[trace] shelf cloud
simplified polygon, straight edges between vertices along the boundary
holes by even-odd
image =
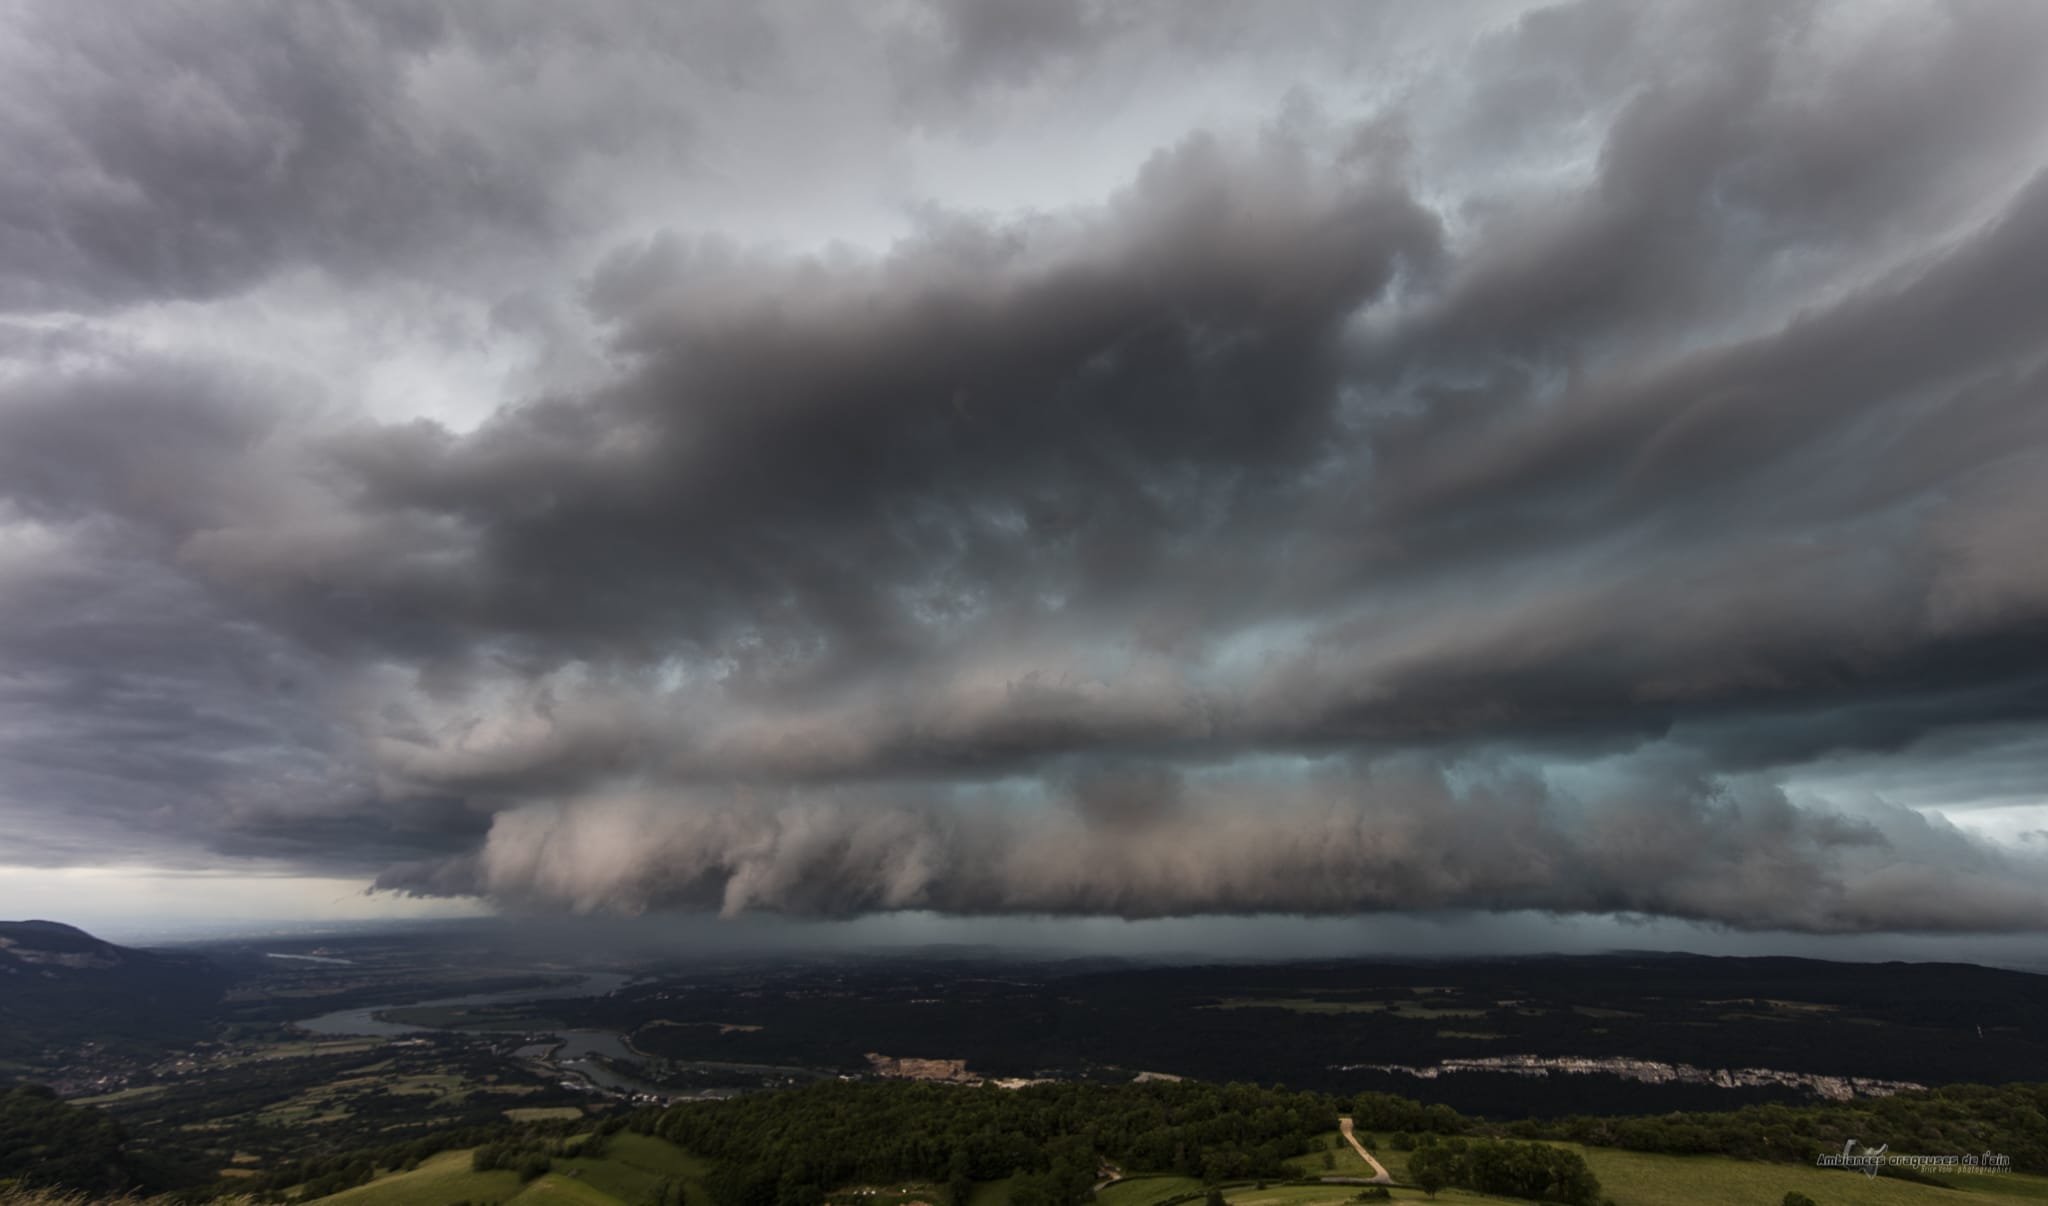
[[[2040,858],[1991,850],[1907,808],[1884,809],[1855,820],[1805,812],[1770,791],[1733,791],[1696,780],[1635,783],[1590,800],[1561,796],[1522,776],[1460,788],[1419,767],[1331,769],[1288,788],[1236,775],[1201,788],[1193,801],[1136,818],[1103,815],[1085,792],[1041,810],[935,798],[927,791],[624,795],[521,808],[500,815],[479,853],[387,870],[381,886],[430,894],[478,893],[523,906],[634,914],[653,909],[712,910],[729,917],[755,910],[829,919],[882,910],[1148,918],[1227,913],[1320,915],[1408,910],[1654,915],[1739,928],[1832,932],[1914,930],[1991,932],[2029,929],[2048,902]]]
[[[1469,911],[1672,917],[1750,930],[2008,932],[2048,929],[2048,845],[1971,818],[2038,811],[2048,687],[2048,145],[2048,10],[2013,4],[1294,6],[1255,23],[1238,7],[946,2],[888,13],[619,4],[596,8],[451,3],[277,10],[219,2],[104,17],[56,3],[21,6],[0,50],[0,636],[0,863],[252,865],[525,908],[1124,916]]]

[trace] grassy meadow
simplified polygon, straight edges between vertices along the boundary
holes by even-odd
[[[2048,1177],[2014,1174],[1950,1176],[1947,1187],[1868,1177],[1854,1172],[1708,1156],[1674,1156],[1575,1146],[1616,1206],[1775,1206],[1789,1190],[1806,1194],[1820,1206],[2048,1206]],[[410,1171],[392,1171],[369,1183],[318,1200],[324,1206],[446,1206],[465,1201],[478,1206],[642,1206],[665,1177],[683,1183],[691,1206],[717,1206],[703,1186],[707,1163],[658,1138],[621,1131],[601,1158],[556,1157],[552,1172],[525,1184],[510,1170],[473,1171],[469,1149],[437,1154]],[[1222,1190],[1229,1206],[1354,1206],[1359,1185],[1235,1184]],[[1199,1179],[1169,1175],[1139,1175],[1105,1188],[1095,1206],[1147,1206],[1205,1191]],[[1362,1175],[1366,1166],[1333,1132],[1323,1136],[1339,1159],[1337,1169],[1324,1171],[1317,1152],[1294,1161],[1304,1175]],[[94,1206],[88,1197],[0,1187],[0,1206]],[[978,1183],[968,1206],[1010,1206],[1010,1183],[1006,1180]],[[1447,1188],[1434,1201],[1452,1203],[1510,1201],[1494,1196]],[[1374,1149],[1399,1181],[1406,1178],[1408,1153]],[[1397,1184],[1391,1192],[1396,1202],[1428,1201],[1421,1191]],[[939,1201],[936,1186],[927,1199]]]
[[[1106,1187],[1097,1194],[1096,1206],[1152,1206],[1156,1203],[1190,1193],[1200,1193],[1203,1189],[1202,1183],[1194,1178],[1171,1176],[1135,1176]]]
[[[470,1150],[443,1152],[422,1162],[416,1170],[387,1173],[370,1182],[318,1200],[325,1206],[442,1206],[465,1200],[480,1206],[640,1206],[664,1178],[673,1177],[684,1184],[691,1206],[716,1206],[702,1184],[706,1164],[658,1138],[620,1132],[602,1158],[558,1157],[550,1173],[524,1185],[512,1170],[472,1171]]]
[[[470,1150],[444,1152],[423,1160],[418,1168],[407,1172],[395,1172],[320,1200],[335,1206],[444,1206],[464,1199],[473,1202],[504,1202],[522,1190],[516,1174],[508,1170],[472,1171]]]
[[[1342,1136],[1338,1131],[1330,1131],[1317,1136],[1332,1158],[1332,1167],[1325,1169],[1322,1158],[1325,1152],[1313,1152],[1288,1159],[1284,1164],[1299,1177],[1312,1178],[1327,1176],[1370,1177],[1373,1171]],[[1359,1139],[1371,1149],[1371,1136],[1360,1132]]]
[[[2048,1177],[2017,1174],[1957,1175],[1946,1178],[1952,1189],[1889,1178],[1870,1178],[1856,1171],[1740,1160],[1722,1156],[1677,1156],[1562,1144],[1580,1153],[1601,1184],[1602,1194],[1622,1206],[1776,1206],[1788,1191],[1803,1192],[1821,1206],[2022,1206],[2029,1203],[2048,1203]],[[1398,1182],[1406,1179],[1408,1153],[1374,1150]],[[1228,1194],[1234,1206],[1262,1206],[1257,1202]],[[1439,1200],[1458,1201],[1451,1191],[1444,1191]],[[1503,1200],[1482,1195],[1467,1195],[1473,1200]],[[1312,1206],[1307,1201],[1285,1206]]]
[[[1872,1179],[1855,1172],[1718,1157],[1673,1156],[1574,1146],[1601,1182],[1602,1192],[1619,1206],[1777,1206],[1787,1191],[1802,1192],[1823,1206],[2048,1206],[2048,1177],[2014,1174],[1949,1176],[1949,1188],[1885,1178]],[[1225,1186],[1224,1195],[1230,1206],[1353,1206],[1359,1185],[1274,1185],[1262,1189],[1254,1185]],[[1098,1196],[1097,1206],[1153,1206],[1169,1199],[1205,1190],[1199,1179],[1143,1175],[1109,1187]],[[1335,1170],[1323,1171],[1318,1152],[1288,1162],[1305,1176],[1370,1174],[1347,1144]],[[1374,1151],[1399,1182],[1407,1177],[1407,1154],[1375,1147]],[[1434,1200],[1451,1203],[1512,1200],[1447,1188]],[[1427,1201],[1422,1191],[1396,1184],[1392,1191],[1395,1201]],[[1339,1140],[1334,1131],[1323,1138]]]

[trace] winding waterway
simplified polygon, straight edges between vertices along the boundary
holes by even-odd
[[[521,989],[471,994],[403,1004],[387,1004],[335,1011],[293,1023],[300,1029],[314,1034],[333,1037],[387,1037],[450,1032],[498,1038],[508,1037],[504,1031],[453,1027],[427,1027],[391,1021],[376,1015],[400,1008],[470,1007],[604,996],[631,982],[633,977],[615,973],[587,973],[579,982],[548,989]],[[637,1066],[642,1060],[626,1046],[620,1035],[608,1031],[555,1029],[535,1026],[559,1037],[560,1043],[553,1048],[551,1060],[601,1088],[616,1092],[674,1096],[676,1091],[619,1073],[596,1057],[600,1057]]]

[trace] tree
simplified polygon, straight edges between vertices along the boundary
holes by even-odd
[[[1817,1206],[1815,1200],[1800,1191],[1788,1191],[1781,1201],[1781,1206]]]
[[[1227,1206],[1223,1195],[1219,1187],[1211,1186],[1205,1196],[1205,1206]]]
[[[824,1199],[824,1192],[819,1186],[802,1180],[797,1171],[791,1170],[783,1174],[778,1183],[776,1201],[778,1206],[813,1206]]]
[[[110,1195],[135,1187],[141,1179],[141,1168],[125,1148],[126,1133],[111,1117],[94,1108],[66,1104],[48,1087],[33,1084],[0,1090],[0,1186],[18,1180],[25,1185],[80,1191],[92,1196]],[[8,987],[0,986],[0,1016],[5,1012]],[[0,1034],[5,1034],[8,1023],[0,1020]]]
[[[1013,1177],[1011,1198],[1012,1206],[1061,1206],[1052,1184],[1052,1178],[1046,1173],[1025,1173],[1021,1171]]]
[[[948,1206],[966,1206],[972,1194],[973,1186],[969,1158],[965,1148],[955,1148],[950,1158],[948,1168],[947,1193]]]
[[[1418,1148],[1409,1163],[1409,1175],[1416,1185],[1432,1198],[1441,1190],[1452,1183],[1458,1156],[1447,1147],[1431,1144]]]

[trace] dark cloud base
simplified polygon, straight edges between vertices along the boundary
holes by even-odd
[[[1776,793],[1661,781],[1621,785],[1601,797],[1573,798],[1520,775],[1460,788],[1441,773],[1410,765],[1324,770],[1288,787],[1255,777],[1231,777],[1106,816],[1088,794],[1025,806],[934,799],[916,792],[612,797],[501,813],[478,855],[387,870],[378,887],[422,894],[481,894],[514,904],[628,914],[670,909],[840,918],[881,911],[1148,918],[1264,914],[1323,915],[1416,910],[1646,915],[1705,922],[1741,930],[1994,932],[2035,929],[2048,899],[2043,858],[1993,851],[1907,808],[1886,808],[1856,821],[1799,810]]]
[[[768,139],[747,125],[765,87],[848,57],[892,63],[889,129],[968,141],[1133,67],[1367,43],[1383,29],[1334,9],[1242,39],[1228,12],[948,5],[903,26],[675,12],[641,26],[453,3],[402,15],[377,6],[254,20],[230,3],[116,24],[31,4],[8,47],[48,89],[1,125],[0,255],[0,794],[25,862],[252,857],[381,876],[385,887],[573,909],[1174,915],[1462,910],[1659,915],[1751,929],[2013,931],[2048,929],[2040,851],[1992,843],[1878,798],[1819,803],[1794,788],[1840,758],[1958,761],[2048,720],[2048,406],[2048,147],[2038,133],[2048,9],[1957,2],[1899,22],[1829,5],[1543,5],[1444,51],[1443,84],[1357,112],[1291,101],[1264,130],[1197,131],[1134,156],[1111,198],[1028,215],[921,210],[915,230],[885,250],[800,254],[692,228],[631,233],[591,180],[709,186],[695,151],[741,137],[769,162],[817,133],[791,118]],[[259,358],[126,336],[123,324],[315,277],[360,305],[445,287],[548,356],[599,366],[576,384],[507,390],[475,428],[380,420]],[[551,65],[587,69],[589,105],[520,106],[508,79],[545,89]],[[1599,130],[1585,170],[1563,170],[1558,131]],[[672,82],[634,91],[650,58]]]

